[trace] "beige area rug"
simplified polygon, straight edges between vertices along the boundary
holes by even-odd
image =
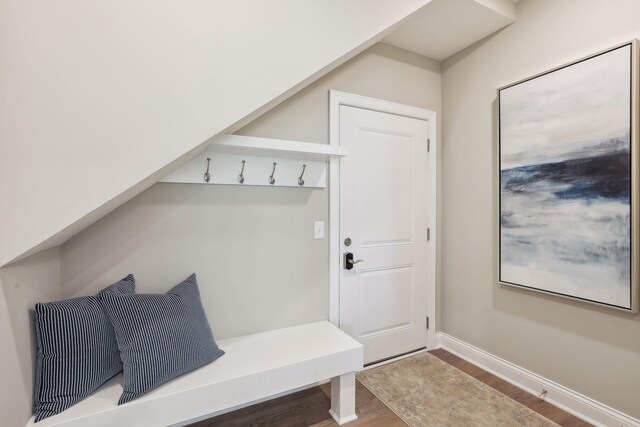
[[[472,426],[508,427],[525,426],[546,427],[558,425],[494,389],[432,355],[426,352],[399,361],[358,373],[357,378],[360,382],[410,426],[415,427],[427,426],[431,427],[446,426],[464,427]]]

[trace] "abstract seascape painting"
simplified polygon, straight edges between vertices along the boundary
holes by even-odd
[[[499,282],[632,311],[637,310],[634,252],[635,239],[631,236],[637,207],[632,204],[636,190],[634,157],[636,153],[634,123],[634,44],[630,43],[499,89]]]

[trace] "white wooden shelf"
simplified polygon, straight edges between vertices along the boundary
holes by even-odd
[[[139,426],[182,425],[227,411],[236,407],[261,400],[293,389],[350,373],[354,379],[354,372],[363,368],[363,346],[327,320],[312,323],[222,340],[217,343],[227,353],[214,362],[170,381],[130,403],[118,406],[117,402],[122,390],[122,379],[121,374],[111,380],[90,396],[61,413],[36,423],[31,419],[27,427]],[[340,389],[342,407],[332,404],[332,412],[343,411],[339,415],[345,422],[354,419],[355,387],[355,381],[350,389]]]
[[[224,135],[208,146],[205,152],[214,153],[239,154],[277,157],[327,161],[343,157],[347,155],[347,149],[344,147],[331,145],[285,140],[236,135]]]
[[[233,135],[226,135],[217,139],[207,147],[205,151],[160,181],[170,183],[213,184],[261,186],[281,186],[301,188],[325,188],[327,180],[327,162],[344,157],[347,153],[344,147],[312,143]],[[208,170],[209,180],[204,176]]]

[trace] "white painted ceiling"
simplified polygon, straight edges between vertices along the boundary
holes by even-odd
[[[428,4],[429,0],[329,0],[310,2],[297,0],[189,1],[155,0],[151,9],[145,1],[114,0],[109,2],[64,0],[43,3],[36,0],[2,2],[0,15],[1,37],[13,43],[0,43],[0,82],[0,267],[17,259],[60,244],[203,151],[212,137],[233,131],[380,40],[399,23]],[[29,179],[21,179],[26,164],[29,170]],[[51,46],[55,46],[56,61],[52,61]]]
[[[515,21],[515,3],[519,0],[433,0],[409,20],[388,36],[382,42],[441,61]]]

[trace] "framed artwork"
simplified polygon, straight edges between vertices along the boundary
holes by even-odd
[[[631,312],[638,312],[638,193],[637,72],[637,42],[633,41],[498,89],[499,113],[498,163],[499,167],[499,283],[506,284],[603,305]]]

